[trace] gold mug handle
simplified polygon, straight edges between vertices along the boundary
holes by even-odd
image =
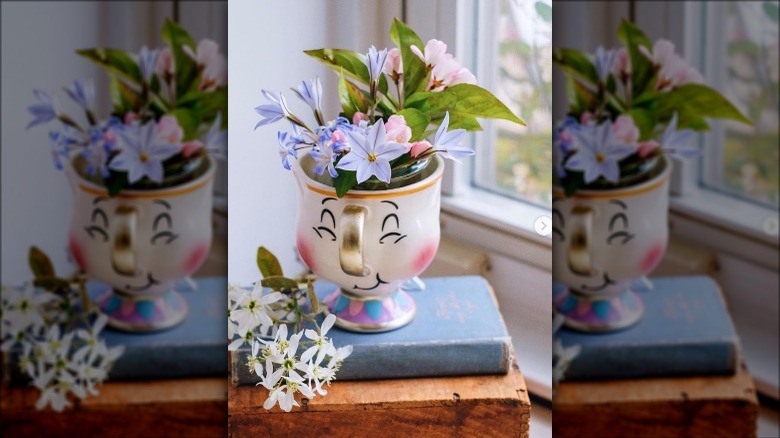
[[[341,238],[341,243],[339,249],[339,259],[342,270],[349,275],[363,277],[369,274],[364,262],[363,247],[364,226],[367,213],[367,208],[360,206],[348,205],[343,209],[339,223],[339,231]]]
[[[569,269],[576,274],[584,276],[590,276],[593,272],[590,250],[590,242],[592,238],[593,220],[594,212],[592,208],[586,206],[576,205],[571,209],[571,236],[567,254],[567,258]]]
[[[136,234],[136,226],[138,211],[135,207],[121,205],[115,210],[114,221],[115,222],[111,252],[111,260],[113,269],[122,275],[130,276],[136,274],[136,262],[134,250],[134,245]]]

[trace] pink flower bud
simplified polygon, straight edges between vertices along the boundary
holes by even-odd
[[[628,52],[625,47],[620,47],[616,52],[614,60],[612,66],[612,74],[617,78],[630,75],[631,69],[630,60]]]
[[[172,53],[171,48],[167,47],[161,50],[156,67],[156,73],[160,78],[173,77],[175,74],[175,67]]]
[[[620,115],[613,123],[611,127],[613,138],[621,141],[626,144],[632,145],[636,143],[639,137],[639,130],[635,124],[631,116],[625,115]]]
[[[352,123],[355,125],[359,125],[360,121],[368,120],[368,115],[359,111],[355,112],[352,119]]]
[[[421,141],[415,142],[411,144],[410,152],[412,157],[415,158],[424,152],[432,147],[431,143],[425,140]]]
[[[123,120],[125,125],[131,125],[134,121],[139,120],[140,120],[140,118],[138,114],[131,111],[126,113]]]
[[[158,140],[172,145],[176,145],[180,143],[183,136],[183,130],[179,124],[175,116],[167,115],[162,117],[156,126],[156,133]]]
[[[387,57],[382,71],[392,77],[395,77],[403,74],[403,66],[402,57],[399,48],[393,48],[388,51]]]
[[[583,125],[587,125],[589,122],[597,120],[594,114],[588,111],[585,111],[580,117],[580,124]]]
[[[656,149],[661,145],[654,140],[645,141],[640,143],[637,152],[640,158],[645,158]]]
[[[403,116],[397,115],[391,115],[385,125],[387,140],[402,144],[408,142],[412,135],[411,128],[409,128]]]
[[[197,140],[193,140],[195,141],[186,142],[183,146],[181,153],[184,158],[189,158],[203,148],[203,144]]]

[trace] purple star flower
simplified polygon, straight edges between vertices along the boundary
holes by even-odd
[[[616,51],[613,49],[606,51],[603,46],[599,46],[596,51],[595,58],[595,65],[597,73],[599,79],[602,83],[606,82],[606,79],[611,70],[615,57]]]
[[[476,154],[472,149],[467,147],[458,145],[466,133],[466,129],[456,129],[451,131],[447,131],[449,124],[449,112],[447,112],[443,120],[436,133],[432,147],[438,153],[444,157],[459,162],[460,157],[461,158]]]
[[[613,183],[618,183],[620,174],[618,162],[636,151],[636,146],[621,143],[613,139],[611,124],[608,120],[600,125],[587,125],[572,131],[573,142],[577,150],[565,163],[565,169],[580,171],[584,173],[584,179],[587,184],[594,181],[600,176]]]
[[[227,160],[227,132],[221,129],[221,123],[222,117],[221,113],[218,112],[212,124],[207,132],[202,139],[204,149],[215,157],[223,160]]]
[[[27,129],[39,124],[45,123],[55,119],[58,117],[58,111],[56,107],[56,99],[51,96],[47,93],[41,90],[33,90],[35,96],[41,102],[37,104],[32,105],[27,108],[29,112],[33,115],[34,119],[27,125]]]
[[[369,72],[369,82],[372,83],[378,81],[380,73],[381,74],[387,57],[388,51],[386,48],[379,52],[372,44],[367,55],[367,65]]]
[[[143,125],[129,126],[118,132],[121,140],[122,151],[110,161],[109,166],[113,170],[127,171],[128,179],[131,184],[136,182],[145,176],[154,182],[159,183],[163,181],[164,173],[163,162],[180,151],[180,146],[164,143],[160,143],[160,139],[157,138],[154,120]]]
[[[140,51],[139,56],[139,67],[143,81],[149,83],[151,78],[155,71],[159,56],[160,50],[150,50],[145,46],[143,46]]]
[[[76,80],[70,86],[65,88],[65,90],[69,97],[76,102],[83,108],[88,111],[94,111],[95,103],[95,92],[94,83],[90,80]]]
[[[334,148],[334,143],[331,142],[321,137],[318,148],[310,152],[311,157],[317,162],[313,169],[313,171],[319,175],[323,174],[326,168],[332,178],[336,178],[338,174],[334,166],[334,163],[337,157]]]
[[[321,109],[322,91],[322,87],[319,78],[317,77],[311,81],[303,81],[298,85],[297,89],[293,89],[300,99],[304,101],[313,111],[317,111]]]
[[[390,161],[400,156],[406,152],[406,147],[400,144],[386,141],[385,123],[381,119],[368,129],[366,135],[350,130],[343,131],[348,138],[350,146],[350,152],[343,156],[336,167],[340,169],[356,171],[357,182],[362,183],[372,176],[376,176],[381,181],[389,183],[391,176],[391,170]]]
[[[264,118],[256,124],[255,129],[262,126],[275,122],[290,115],[290,111],[287,107],[286,101],[281,93],[266,90],[262,90],[262,93],[270,103],[256,107],[254,110]]]
[[[660,144],[664,152],[673,156],[678,156],[684,158],[690,158],[698,156],[700,152],[699,148],[690,145],[695,134],[694,130],[677,130],[678,119],[678,115],[675,111],[660,140]]]

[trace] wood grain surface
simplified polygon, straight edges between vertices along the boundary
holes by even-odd
[[[757,432],[758,404],[754,384],[743,363],[734,376],[656,378],[625,380],[564,382],[557,386],[553,400],[554,436],[559,437],[726,437],[755,437]]]
[[[268,394],[262,387],[241,386],[228,388],[229,433],[231,437],[293,437],[312,436],[313,430],[320,436],[355,437],[422,436],[431,438],[461,436],[500,437],[528,437],[531,403],[522,375],[516,365],[509,374],[500,376],[451,377],[433,378],[336,382],[328,388],[328,395],[310,400],[297,399],[302,406],[293,408],[293,412],[285,413],[278,406],[267,412],[262,405]]]

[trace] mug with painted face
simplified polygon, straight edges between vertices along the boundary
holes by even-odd
[[[410,322],[415,315],[416,307],[412,298],[401,286],[422,273],[431,262],[438,248],[440,236],[440,184],[444,160],[435,156],[416,178],[401,183],[391,180],[390,188],[382,190],[351,190],[339,200],[333,187],[317,181],[312,169],[314,162],[308,155],[298,161],[294,168],[299,191],[296,231],[297,247],[302,260],[314,273],[339,286],[323,300],[329,311],[337,316],[336,325],[347,330],[363,332],[378,332],[396,329]]]
[[[627,327],[639,321],[644,310],[641,299],[631,288],[632,284],[652,271],[665,253],[668,237],[668,183],[670,168],[668,160],[661,158],[650,178],[640,183],[606,190],[580,190],[568,198],[558,189],[554,190],[553,209],[553,274],[557,284],[553,291],[556,310],[565,316],[565,323],[568,327],[583,331],[609,331]]]
[[[76,262],[87,275],[110,286],[98,300],[101,310],[109,316],[109,325],[117,329],[134,332],[158,330],[174,326],[182,321],[187,313],[187,301],[173,288],[176,282],[194,273],[206,259],[210,248],[212,236],[211,218],[213,177],[216,163],[209,157],[204,157],[199,166],[183,181],[171,181],[168,177],[158,189],[124,190],[115,196],[109,196],[104,186],[86,178],[77,158],[67,172],[72,191],[72,203],[69,232],[69,247]]]

